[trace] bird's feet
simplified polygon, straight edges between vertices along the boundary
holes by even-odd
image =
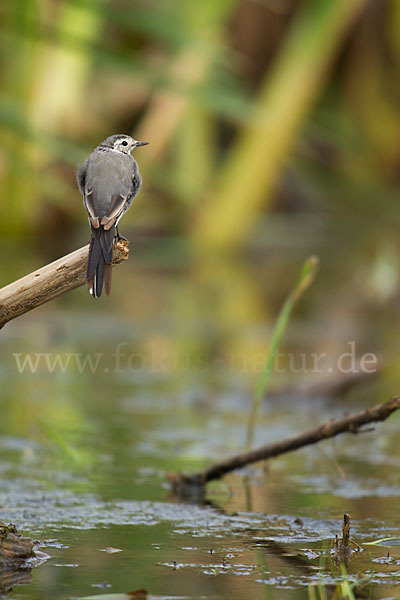
[[[117,225],[116,227],[116,232],[115,239],[115,243],[118,243],[120,240],[128,242],[128,239],[120,234]]]

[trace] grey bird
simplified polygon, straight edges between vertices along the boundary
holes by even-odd
[[[89,156],[77,171],[77,179],[80,190],[83,196],[83,203],[87,211],[92,232],[89,253],[87,272],[86,277],[90,293],[96,298],[101,296],[104,281],[105,293],[109,295],[111,287],[112,257],[114,238],[121,239],[118,230],[118,222],[130,207],[134,198],[138,194],[142,181],[137,163],[131,154],[134,149],[148,144],[148,142],[140,142],[128,135],[122,134],[116,134],[105,139]]]

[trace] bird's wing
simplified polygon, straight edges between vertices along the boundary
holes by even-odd
[[[86,172],[87,174],[88,159],[86,159],[86,161],[79,167],[76,175],[79,188],[80,191],[83,196],[84,194],[85,188]]]
[[[89,220],[93,228],[98,229],[100,225],[99,218],[99,212],[97,204],[97,200],[96,195],[94,190],[89,188],[86,192],[84,196],[84,203],[89,216]]]
[[[103,226],[106,231],[116,224],[118,219],[123,213],[126,207],[128,201],[128,197],[120,194],[113,194],[111,201],[111,205],[107,215],[103,216],[101,220],[101,224]]]
[[[139,191],[140,188],[142,183],[142,178],[139,171],[138,165],[136,161],[134,161],[133,164],[132,186],[132,188],[130,194],[131,201],[136,196]]]
[[[132,186],[131,195],[132,199],[136,196],[139,191],[140,188],[142,183],[142,178],[139,172],[139,170],[136,162],[135,160],[134,166],[134,170],[132,178]]]
[[[133,185],[127,195],[119,194],[113,194],[111,201],[111,205],[108,211],[107,215],[103,216],[100,222],[103,226],[105,230],[109,230],[112,227],[117,224],[122,215],[127,211],[131,204],[133,199],[139,191],[142,181],[139,173],[137,169],[135,169],[131,180]]]
[[[121,204],[119,205],[120,207],[119,211],[114,215],[115,221],[117,225],[120,219],[127,211],[130,207],[133,200],[139,191],[142,183],[142,179],[139,172],[136,161],[134,163],[134,167],[132,176],[131,181],[131,188]]]
[[[92,189],[88,189],[85,196],[86,207],[91,225],[96,229],[98,229],[101,223],[105,230],[109,230],[117,221],[126,209],[128,201],[128,197],[120,194],[114,194],[111,199],[111,204],[106,216],[104,214],[100,221],[100,212],[95,191]]]

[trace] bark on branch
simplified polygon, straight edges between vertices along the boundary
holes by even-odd
[[[74,289],[84,284],[86,280],[86,273],[89,244],[75,251],[0,289],[0,328],[13,319],[45,303],[66,292]],[[129,255],[128,242],[120,239],[114,247],[113,264],[117,264],[127,259]]]
[[[332,419],[323,423],[315,428],[271,444],[264,445],[256,449],[239,454],[216,464],[202,472],[191,475],[176,473],[169,474],[168,478],[172,486],[172,491],[180,496],[200,496],[206,483],[212,480],[217,479],[232,471],[258,461],[268,459],[305,446],[313,444],[325,439],[334,437],[339,434],[347,432],[355,434],[363,431],[361,427],[371,422],[383,421],[393,412],[400,408],[400,396],[371,408],[336,419]]]

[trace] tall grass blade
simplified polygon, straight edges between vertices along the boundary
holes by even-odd
[[[312,256],[307,259],[302,268],[299,278],[295,287],[286,299],[276,322],[263,371],[258,381],[253,399],[251,413],[249,418],[246,445],[248,449],[252,446],[254,433],[254,429],[258,414],[261,401],[267,390],[275,358],[277,354],[283,335],[288,323],[292,311],[296,304],[315,279],[319,265],[319,260],[317,256]]]

